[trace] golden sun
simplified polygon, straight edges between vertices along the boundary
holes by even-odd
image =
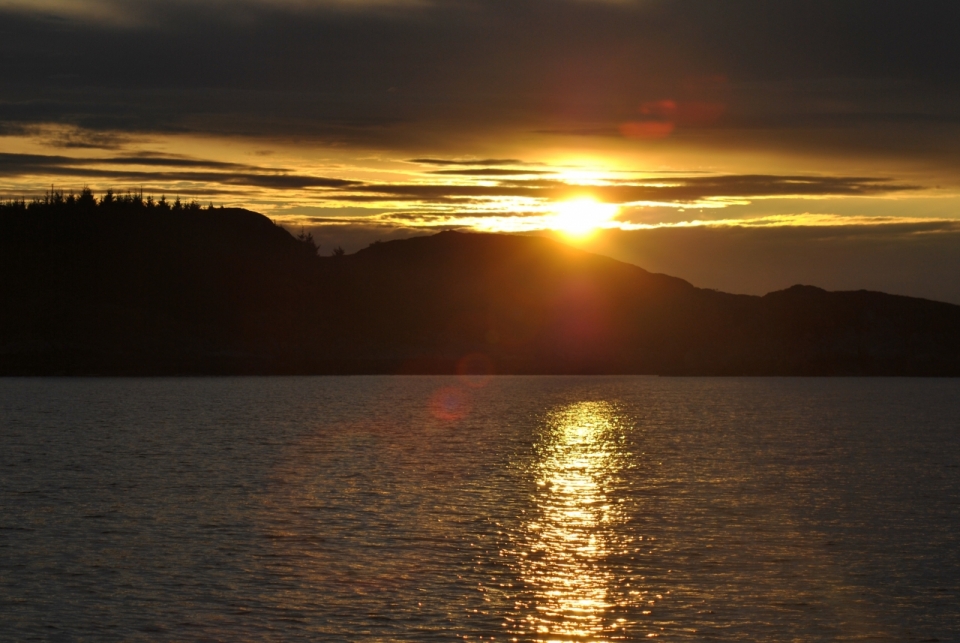
[[[550,227],[569,237],[576,238],[581,238],[589,235],[598,229],[604,227],[617,215],[619,208],[616,204],[602,203],[590,198],[581,198],[574,200],[557,203],[555,207],[555,213],[551,219]]]

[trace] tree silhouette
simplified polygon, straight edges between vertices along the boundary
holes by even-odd
[[[84,212],[108,211],[122,213],[130,213],[147,210],[200,212],[203,208],[196,200],[184,203],[177,199],[172,207],[163,195],[158,201],[151,196],[144,197],[143,191],[118,194],[109,188],[98,200],[89,187],[84,186],[79,194],[67,193],[53,186],[41,197],[35,197],[30,203],[24,198],[0,201],[0,215],[15,212],[79,213]]]
[[[312,233],[307,233],[302,226],[299,234],[295,237],[303,246],[305,251],[312,256],[316,256],[318,254],[319,248],[314,239]]]

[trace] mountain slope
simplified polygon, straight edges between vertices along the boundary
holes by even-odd
[[[958,372],[960,306],[870,292],[831,293],[811,287],[799,286],[763,297],[740,296],[695,288],[686,282],[539,238],[447,232],[430,237],[380,244],[344,259],[340,283],[362,296],[351,300],[344,290],[332,290],[330,301],[349,302],[339,327],[348,319],[361,331],[344,350],[351,355],[373,358],[389,354],[412,361],[406,368],[417,368],[415,361],[444,363],[474,351],[488,355],[503,372],[628,372],[695,374],[943,374]]]
[[[72,374],[454,372],[463,362],[502,373],[607,373],[817,375],[853,374],[960,375],[960,306],[871,292],[829,292],[801,285],[758,298],[698,289],[684,281],[534,237],[450,232],[374,245],[351,256],[317,257],[310,241],[298,240],[260,215],[243,210],[163,209],[135,204],[100,206],[0,208],[0,374]]]

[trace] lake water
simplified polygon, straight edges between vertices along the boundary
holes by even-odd
[[[642,640],[889,641],[960,640],[960,380],[593,377],[508,377],[466,380],[440,377],[320,377],[316,378],[0,379],[0,639],[67,641],[625,641]]]

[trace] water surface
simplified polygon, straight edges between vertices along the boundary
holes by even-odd
[[[463,640],[572,641],[665,640],[873,641],[960,640],[960,380],[586,377],[505,377],[471,381],[441,377],[320,378],[122,379],[0,379],[0,639],[68,641],[420,641]]]

